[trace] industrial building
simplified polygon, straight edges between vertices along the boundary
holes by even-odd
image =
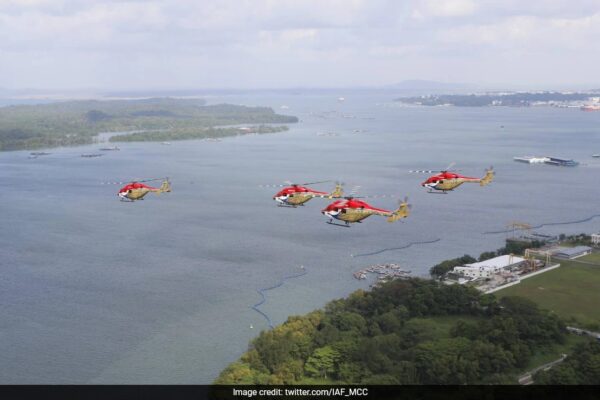
[[[484,278],[489,278],[504,271],[508,272],[514,268],[518,267],[527,260],[521,257],[510,255],[504,255],[487,260],[463,265],[465,266],[455,267],[452,272],[459,275],[473,279]]]
[[[596,245],[600,245],[600,233],[596,233],[598,234],[592,234],[591,236],[591,240],[592,244]]]
[[[557,258],[570,259],[578,258],[579,257],[584,256],[592,252],[592,248],[587,246],[577,246],[573,247],[557,247],[552,250],[552,255]]]

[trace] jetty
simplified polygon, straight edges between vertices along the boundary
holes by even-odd
[[[384,264],[379,264],[370,266],[360,270],[353,273],[354,278],[358,280],[364,280],[368,278],[368,274],[377,274],[376,283],[371,286],[375,286],[378,284],[389,280],[398,278],[403,279],[408,279],[412,271],[408,270],[404,270],[400,265],[393,263],[388,263]]]

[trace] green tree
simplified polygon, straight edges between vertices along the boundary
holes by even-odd
[[[333,374],[336,370],[336,364],[339,358],[339,353],[330,346],[327,346],[316,349],[308,359],[304,367],[305,370],[310,376],[327,378],[328,374]]]

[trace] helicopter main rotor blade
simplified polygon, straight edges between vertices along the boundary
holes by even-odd
[[[304,183],[299,184],[301,185],[311,185],[323,183],[331,182],[331,180],[325,180],[323,181],[310,182]]]
[[[448,171],[452,169],[456,164],[455,162],[451,162],[446,168],[444,171]]]
[[[316,184],[322,183],[331,182],[331,180],[318,181],[314,182],[298,183],[294,183],[288,180],[287,180],[282,183],[284,184],[273,184],[259,185],[259,187],[264,188],[277,188],[291,186],[311,185]]]
[[[168,180],[168,178],[150,178],[146,179],[136,179],[121,181],[104,181],[99,184],[104,185],[119,185],[126,184],[134,182],[142,183],[144,182],[161,181]]]
[[[427,174],[432,173],[443,172],[440,170],[409,170],[409,173],[424,173],[422,174],[429,173]]]

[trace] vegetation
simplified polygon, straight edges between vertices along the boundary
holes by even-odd
[[[577,246],[581,245],[586,246],[592,246],[591,236],[584,233],[580,233],[582,234],[572,235],[568,236],[563,234],[559,235],[559,237],[561,244],[566,245]]]
[[[568,356],[566,360],[560,364],[547,371],[540,371],[534,377],[535,384],[560,384],[565,385],[569,384],[586,385],[597,385],[600,381],[600,342],[596,341],[587,341],[576,346],[574,352]]]
[[[304,316],[290,317],[287,322],[270,331],[264,331],[251,344],[247,353],[224,370],[215,382],[219,384],[306,384],[329,383],[379,384],[447,384],[514,383],[516,374],[527,366],[535,352],[565,342],[564,324],[554,315],[541,310],[531,301],[516,297],[505,297],[498,302],[494,296],[482,294],[475,289],[458,285],[448,286],[432,280],[411,279],[392,281],[370,291],[357,291],[345,299],[333,301],[322,310],[315,311]]]
[[[76,145],[92,143],[99,132],[151,131],[151,134],[135,134],[131,140],[171,140],[208,137],[217,137],[241,133],[231,128],[224,128],[229,125],[244,124],[290,123],[298,122],[296,117],[276,114],[272,109],[263,107],[249,107],[223,104],[206,106],[204,100],[161,98],[157,99],[96,101],[74,101],[37,105],[20,105],[0,108],[0,150],[32,149],[46,147]],[[253,130],[258,133],[278,131],[285,128],[262,126]],[[121,137],[115,140],[125,140]]]
[[[112,142],[163,141],[170,140],[182,140],[208,138],[218,138],[243,134],[258,133],[258,134],[279,132],[288,130],[287,126],[258,125],[260,126],[253,126],[243,130],[235,127],[221,128],[197,128],[177,129],[153,131],[141,132],[112,136],[109,140]]]
[[[530,299],[546,309],[551,310],[566,321],[570,325],[586,328],[596,331],[600,330],[600,290],[600,264],[596,261],[596,253],[573,260],[560,260],[561,267],[527,279],[516,285],[501,290],[495,293],[498,297],[511,296],[519,296]]]
[[[555,102],[584,101],[597,95],[592,93],[571,93],[549,92],[544,92],[540,93],[524,93],[502,94],[488,94],[478,95],[474,94],[466,95],[438,95],[424,96],[400,98],[395,100],[405,103],[429,106],[446,105],[450,105],[467,107],[498,106],[509,106],[518,107],[529,106],[534,103],[539,102]]]
[[[430,275],[440,278],[447,274],[449,272],[455,267],[460,266],[467,264],[476,262],[476,259],[469,255],[464,255],[464,256],[453,259],[446,260],[434,266],[430,269]]]

